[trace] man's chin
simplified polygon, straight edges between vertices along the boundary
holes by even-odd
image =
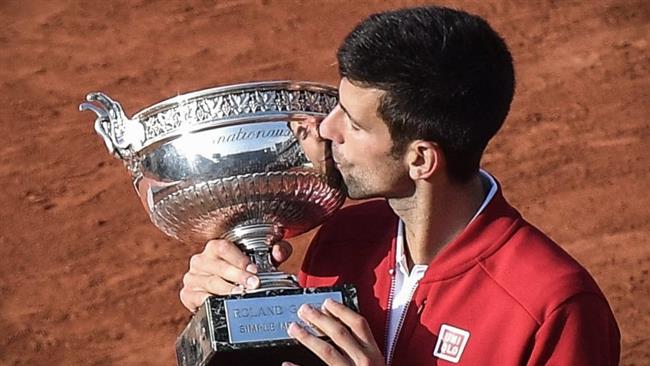
[[[384,196],[378,195],[365,194],[353,195],[352,196],[348,194],[347,198],[350,200],[355,201],[360,201],[374,199],[381,198],[385,198]]]
[[[344,183],[345,191],[346,194],[348,199],[353,200],[363,200],[382,197],[381,196],[376,194],[372,194],[366,191],[361,189],[357,189],[353,186],[351,187],[346,183]]]
[[[348,199],[353,200],[362,200],[381,197],[381,196],[376,194],[372,194],[366,190],[362,189],[362,185],[359,182],[357,178],[356,180],[353,176],[347,175],[340,169],[340,165],[337,164],[337,169],[340,174],[342,181],[342,189],[346,195]]]

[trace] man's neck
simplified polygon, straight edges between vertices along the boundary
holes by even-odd
[[[485,198],[487,190],[483,185],[479,173],[466,184],[454,184],[447,181],[434,183],[430,182],[416,182],[415,193],[410,197],[388,200],[391,207],[404,223],[405,253],[410,270],[415,264],[429,264],[441,250],[445,248],[469,223]]]

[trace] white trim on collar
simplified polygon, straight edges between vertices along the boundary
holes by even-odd
[[[495,195],[498,189],[498,185],[496,181],[493,176],[484,169],[480,169],[479,172],[482,178],[490,184],[490,188],[483,202],[470,222],[472,222],[485,208],[491,201]]]

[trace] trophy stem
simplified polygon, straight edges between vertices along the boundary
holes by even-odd
[[[248,290],[248,292],[257,292],[270,290],[300,288],[294,276],[288,274],[280,271],[276,268],[272,261],[271,252],[272,245],[283,238],[285,230],[277,225],[269,224],[256,224],[254,225],[243,225],[236,227],[224,234],[224,238],[233,242],[247,255],[250,257],[252,263],[256,265],[258,269],[258,276],[260,280],[260,285],[258,289],[252,290]]]

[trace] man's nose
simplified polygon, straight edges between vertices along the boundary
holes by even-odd
[[[337,105],[321,122],[319,126],[319,133],[322,138],[333,141],[334,143],[341,144],[343,140],[338,128],[341,117],[342,112],[341,108]]]

